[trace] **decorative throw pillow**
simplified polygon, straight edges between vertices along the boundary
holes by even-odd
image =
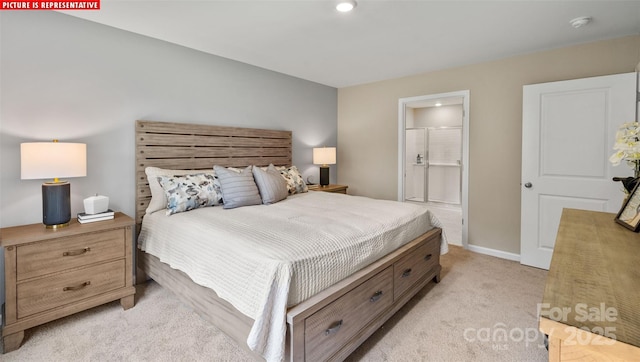
[[[214,185],[214,176],[210,174],[203,174],[195,174],[180,176],[159,176],[158,181],[165,192],[168,202],[166,206],[168,215],[191,210],[202,207],[220,205],[221,195],[216,192]]]
[[[271,204],[285,199],[288,195],[287,183],[278,170],[271,164],[265,171],[258,167],[253,167],[253,176],[258,188],[263,204]]]
[[[281,175],[284,177],[287,182],[287,185],[289,194],[292,194],[308,192],[308,188],[302,176],[295,165],[287,168],[280,170]]]
[[[228,209],[244,206],[254,205],[258,205],[262,203],[260,195],[252,173],[252,165],[238,172],[234,171],[218,165],[214,165],[214,170],[220,182],[223,201],[223,208]]]
[[[155,167],[146,167],[145,171],[150,189],[151,193],[151,199],[146,211],[147,215],[153,212],[166,209],[168,202],[165,192],[158,181],[158,177],[165,176],[182,176],[192,174],[208,174],[214,176],[214,188],[217,194],[221,196],[220,186],[219,182],[215,176],[213,170],[186,170],[166,169]]]

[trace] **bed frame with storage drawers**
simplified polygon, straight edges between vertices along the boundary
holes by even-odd
[[[434,228],[356,273],[288,310],[287,315],[287,333],[286,360],[295,361],[343,360],[426,285],[432,281],[439,282],[441,269],[440,262],[441,228]],[[138,230],[150,199],[150,193],[144,169],[149,166],[171,169],[209,170],[214,163],[222,166],[245,167],[249,165],[265,166],[271,163],[278,165],[291,165],[291,131],[282,131],[145,121],[136,121],[136,221]],[[155,257],[138,249],[137,257],[138,283],[149,277],[173,292],[185,303],[248,350],[246,340],[254,321],[238,311],[229,303],[218,297],[214,291],[196,284],[183,272],[173,269]]]

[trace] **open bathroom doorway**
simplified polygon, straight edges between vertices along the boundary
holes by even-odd
[[[451,244],[467,247],[468,151],[468,91],[449,93],[399,99],[399,153],[398,201],[426,203],[443,224],[448,240]]]

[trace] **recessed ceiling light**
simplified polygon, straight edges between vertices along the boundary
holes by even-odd
[[[354,0],[342,0],[337,3],[336,8],[338,11],[343,12],[348,12],[353,10],[357,5],[356,1]]]
[[[442,103],[439,102],[434,105],[437,107],[443,106],[442,105]]]
[[[592,18],[591,17],[583,16],[584,17],[579,17],[571,20],[570,23],[574,28],[578,28],[583,26],[586,25],[591,22]]]

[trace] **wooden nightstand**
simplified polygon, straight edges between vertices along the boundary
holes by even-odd
[[[41,224],[36,224],[4,228],[0,230],[0,244],[4,247],[6,299],[2,333],[5,353],[20,348],[24,335],[24,330],[96,306],[119,299],[124,310],[133,307],[135,290],[133,285],[132,258],[132,227],[135,221],[119,211],[112,220],[80,224],[73,218],[68,227],[55,230],[47,229]]]
[[[309,185],[308,188],[311,191],[322,191],[327,192],[338,193],[347,194],[347,190],[348,186],[344,185],[330,184],[325,186],[315,185]]]

